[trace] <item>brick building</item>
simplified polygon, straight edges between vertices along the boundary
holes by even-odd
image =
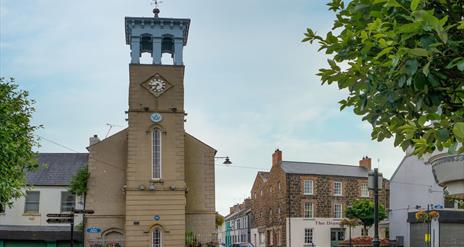
[[[367,189],[368,177],[368,172],[371,168],[371,158],[365,157],[359,162],[359,166],[302,162],[282,161],[282,151],[276,150],[272,156],[272,166],[270,172],[258,172],[251,191],[252,207],[252,217],[251,242],[256,246],[313,246],[331,246],[348,236],[348,230],[341,227],[338,222],[345,216],[345,210],[354,201],[361,198],[372,198],[372,193]],[[384,179],[384,185],[380,195],[380,202],[388,208],[389,186],[388,180]],[[361,235],[361,227],[356,227],[352,232],[353,237]]]

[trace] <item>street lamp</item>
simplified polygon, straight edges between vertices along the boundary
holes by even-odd
[[[231,165],[232,163],[229,158],[230,157],[227,156],[223,157],[213,157],[216,159],[224,159],[224,160],[223,164],[227,166],[227,165]]]
[[[379,188],[382,188],[382,180],[383,182],[382,174],[378,172],[378,168],[375,168],[373,172],[369,172],[368,177],[368,188],[373,190],[374,192],[374,237],[372,243],[373,243],[373,247],[380,247],[379,232],[378,233],[379,223],[379,219],[378,208],[379,210],[378,194]]]

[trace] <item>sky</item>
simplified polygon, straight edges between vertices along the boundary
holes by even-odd
[[[277,148],[283,150],[283,160],[317,162],[356,165],[363,156],[371,156],[374,168],[379,166],[385,177],[390,178],[404,155],[401,149],[393,147],[393,141],[376,142],[370,139],[371,127],[349,109],[340,112],[338,102],[348,94],[334,86],[321,85],[317,70],[326,66],[327,55],[317,51],[318,46],[301,43],[306,28],[310,27],[322,34],[330,30],[334,16],[325,5],[326,1],[306,0],[279,1],[271,0],[200,0],[196,1],[176,0],[163,0],[160,17],[191,18],[188,45],[184,48],[185,80],[185,107],[187,114],[186,131],[218,150],[218,156],[229,156],[233,164],[228,167],[221,166],[221,160],[217,160],[216,173],[216,209],[223,214],[227,214],[229,207],[248,198],[257,170],[270,170],[273,152]],[[0,77],[15,77],[21,89],[29,91],[31,97],[36,101],[33,122],[44,126],[37,134],[42,137],[38,152],[86,152],[89,137],[96,134],[103,138],[108,134],[109,124],[114,125],[109,134],[113,134],[127,126],[125,111],[128,107],[128,65],[130,61],[130,52],[124,41],[124,16],[152,16],[152,7],[149,0],[82,0],[78,1],[60,0],[0,0]]]

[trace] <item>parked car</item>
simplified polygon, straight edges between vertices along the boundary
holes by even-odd
[[[230,247],[254,247],[254,245],[250,243],[235,243]]]

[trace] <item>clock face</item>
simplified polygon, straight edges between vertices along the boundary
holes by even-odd
[[[141,84],[141,86],[148,90],[148,91],[156,97],[158,97],[172,87],[173,87],[170,83],[157,73],[151,77]]]
[[[159,93],[163,92],[166,88],[166,82],[163,80],[159,78],[152,78],[148,83],[148,85],[152,91]]]

